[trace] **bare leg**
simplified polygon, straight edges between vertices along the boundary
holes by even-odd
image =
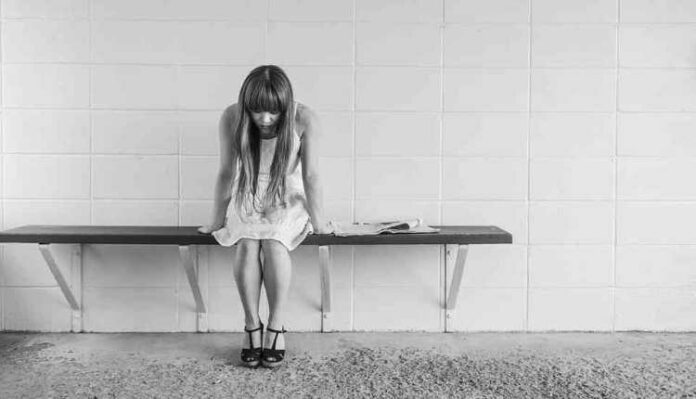
[[[271,239],[267,239],[262,241],[262,249],[265,261],[263,282],[266,290],[269,307],[269,314],[268,327],[279,331],[284,325],[285,310],[291,279],[291,258],[289,252],[285,246],[277,240]],[[266,334],[264,348],[271,348],[274,339],[277,335],[273,332]],[[276,345],[276,349],[285,349],[283,334],[278,334]]]
[[[260,241],[253,239],[242,239],[238,242],[235,255],[233,261],[233,268],[234,276],[245,314],[245,327],[250,330],[260,326],[259,311],[259,304],[261,288],[262,272],[260,258]],[[252,333],[253,346],[256,347],[262,346],[260,341],[261,335],[260,330]],[[248,334],[245,333],[243,347],[249,347]]]

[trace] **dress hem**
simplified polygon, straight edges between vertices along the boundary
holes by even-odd
[[[260,240],[265,239],[274,239],[280,242],[290,251],[294,250],[306,239],[307,235],[313,233],[313,227],[309,218],[308,218],[303,229],[300,234],[288,241],[282,234],[272,234],[261,237],[243,233],[232,235],[226,226],[211,233],[211,234],[221,246],[228,247],[234,246],[240,239],[245,238]]]

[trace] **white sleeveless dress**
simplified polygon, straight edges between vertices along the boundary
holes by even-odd
[[[219,244],[226,247],[236,244],[241,238],[260,239],[274,239],[282,243],[290,252],[302,243],[308,234],[313,233],[313,228],[308,211],[308,206],[303,184],[301,159],[299,155],[300,145],[300,138],[295,130],[293,130],[293,144],[286,177],[286,198],[287,207],[283,208],[279,206],[274,207],[266,206],[259,211],[251,209],[249,214],[244,214],[235,208],[234,200],[236,193],[238,173],[232,185],[232,197],[227,210],[225,222],[222,228],[211,233]],[[270,169],[274,154],[277,137],[269,139],[261,139],[258,185],[256,199],[260,204],[266,189],[270,181]],[[297,104],[295,101],[293,115],[296,114]]]

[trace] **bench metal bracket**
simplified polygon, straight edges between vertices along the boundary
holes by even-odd
[[[445,318],[445,332],[451,331],[451,325],[453,321],[455,309],[463,275],[465,262],[468,251],[468,245],[463,244],[458,246],[457,254],[451,283],[445,294],[446,295]],[[447,265],[447,260],[444,264]]]
[[[321,332],[331,331],[332,329],[330,325],[331,319],[332,296],[331,283],[331,270],[330,247],[329,245],[318,246],[320,274],[321,292]]]
[[[198,279],[199,272],[198,274],[197,260],[191,250],[189,245],[179,245],[179,252],[181,261],[187,276],[188,281],[196,304],[197,322],[197,331],[202,332],[207,330],[207,313],[199,286]]]
[[[80,311],[80,307],[70,287],[66,281],[51,252],[48,243],[39,243],[39,249],[49,268],[60,288],[73,311]]]

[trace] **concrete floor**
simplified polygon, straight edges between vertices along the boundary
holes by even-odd
[[[374,397],[469,397],[473,398],[518,397],[671,397],[696,398],[696,333],[413,333],[286,333],[287,361],[279,370],[249,369],[238,364],[242,333],[180,333],[44,334],[0,333],[0,398],[41,397],[129,397]]]

